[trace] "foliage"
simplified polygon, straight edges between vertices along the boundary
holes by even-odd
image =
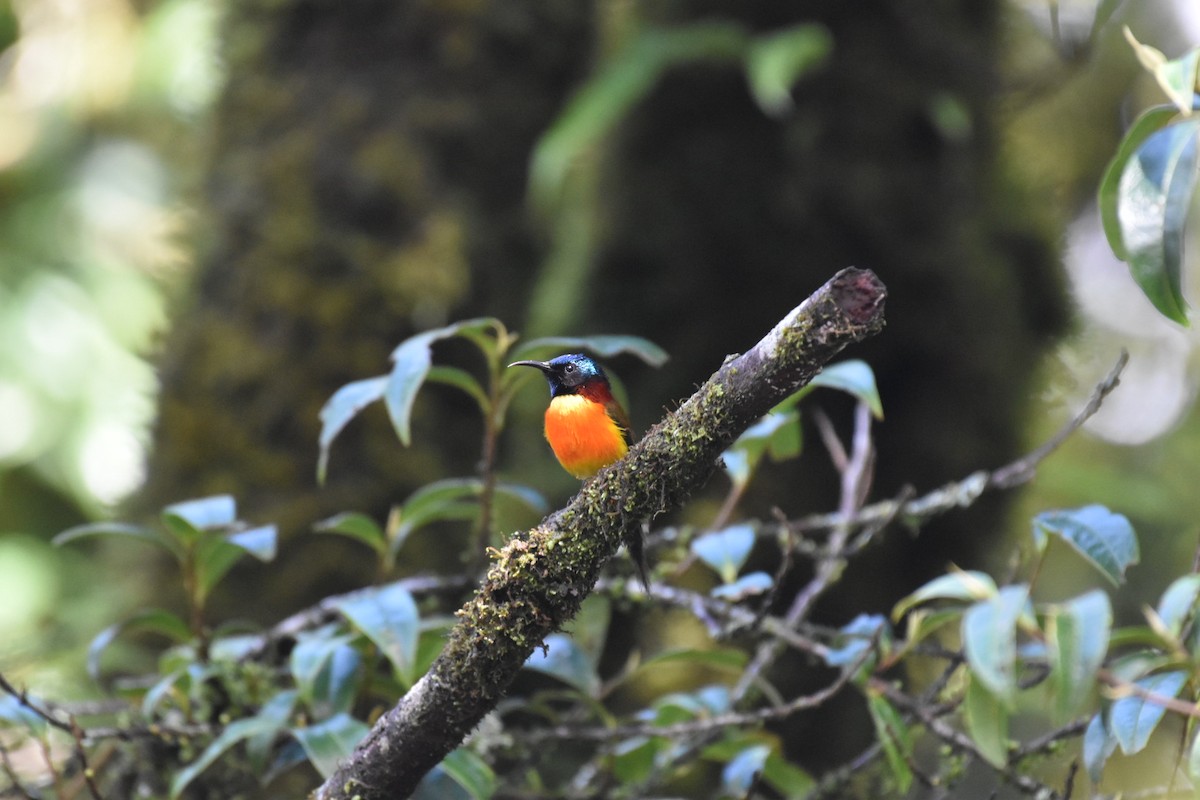
[[[1180,58],[1168,60],[1161,52],[1137,41],[1127,27],[1124,32],[1140,61],[1167,95],[1170,103],[1145,110],[1128,129],[1102,179],[1099,194],[1101,220],[1109,245],[1116,256],[1129,265],[1134,280],[1163,316],[1187,326],[1187,304],[1182,294],[1183,238],[1200,163],[1200,119],[1192,115],[1200,106],[1200,48],[1195,48]]]
[[[846,562],[875,543],[894,520],[913,524],[971,501],[997,479],[975,476],[930,495],[863,506],[860,486],[870,472],[870,426],[883,410],[871,371],[862,361],[834,365],[744,433],[724,454],[729,496],[709,527],[666,528],[651,535],[656,567],[649,593],[642,596],[628,581],[604,579],[568,629],[550,636],[525,666],[529,679],[468,742],[428,775],[417,796],[486,798],[505,791],[561,792],[585,776],[610,797],[638,796],[712,766],[723,796],[814,797],[846,790],[836,772],[822,779],[805,771],[770,724],[814,708],[841,691],[857,690],[880,743],[860,760],[877,791],[907,792],[917,779],[953,785],[961,776],[961,759],[987,765],[1008,782],[1055,792],[1029,765],[1073,737],[1093,782],[1102,781],[1108,760],[1146,750],[1168,716],[1191,716],[1200,657],[1200,580],[1189,574],[1172,581],[1141,624],[1117,626],[1110,596],[1097,586],[1067,598],[1054,597],[1047,555],[1056,548],[1074,554],[1118,590],[1140,557],[1136,535],[1126,517],[1098,505],[1038,513],[1017,570],[1003,583],[983,572],[953,570],[916,588],[885,616],[867,613],[831,630],[807,622],[813,600],[840,580]],[[502,496],[541,512],[545,506],[532,490],[495,481],[493,457],[479,477],[435,480],[398,505],[384,525],[353,511],[317,523],[316,530],[360,541],[377,553],[381,583],[335,597],[265,632],[208,625],[207,600],[234,564],[247,555],[267,562],[275,556],[275,528],[240,522],[232,497],[216,496],[169,506],[156,528],[109,523],[72,528],[57,537],[60,545],[106,536],[153,544],[178,562],[189,617],[147,608],[99,633],[90,649],[89,668],[124,701],[114,726],[80,725],[68,705],[50,704],[3,683],[0,723],[35,742],[65,737],[77,746],[63,774],[86,769],[102,797],[104,779],[137,764],[94,770],[88,751],[110,736],[168,744],[168,797],[186,797],[197,782],[233,798],[307,768],[327,777],[367,733],[370,721],[415,683],[440,651],[450,620],[438,594],[471,585],[472,575],[389,579],[411,537],[437,523],[480,526],[487,504]],[[520,346],[497,320],[472,320],[418,335],[396,347],[391,374],[336,392],[324,411],[323,450],[370,399],[388,406],[399,438],[407,441],[413,399],[427,381],[453,386],[475,399],[491,430],[499,432],[524,372],[504,372],[504,361],[574,348],[659,362],[666,354],[633,336],[531,341]],[[847,495],[840,513],[797,520],[733,519],[740,499],[766,462],[793,459],[803,450],[799,413],[815,387],[847,392],[859,405],[849,453],[828,440]],[[688,609],[708,636],[614,664],[604,657],[615,635],[614,614],[632,602],[650,609]],[[841,674],[823,690],[809,696],[780,697],[765,670],[785,643]],[[117,638],[151,632],[167,640],[154,675],[133,682],[104,674],[101,657]],[[453,336],[471,341],[484,356],[486,379],[434,363],[432,344]],[[928,737],[945,743],[958,759],[927,762],[921,742]],[[1015,719],[1031,717],[1044,731],[1032,741],[1014,742]],[[798,590],[790,578],[801,560],[814,562],[813,577]],[[1200,763],[1189,740],[1181,767],[1194,778]],[[646,691],[667,673],[688,676],[665,691]],[[775,574],[751,566],[765,550],[774,552]],[[643,694],[639,708],[619,710],[615,696]]]

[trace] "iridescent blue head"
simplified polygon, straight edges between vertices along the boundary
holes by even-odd
[[[546,362],[532,361],[517,361],[508,366],[530,366],[542,371],[549,384],[552,397],[577,393],[581,387],[590,383],[601,383],[607,386],[607,378],[601,367],[591,358],[583,354],[576,353],[560,355]]]

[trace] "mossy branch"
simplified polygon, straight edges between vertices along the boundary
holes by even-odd
[[[720,454],[748,426],[811,379],[841,349],[882,329],[886,288],[870,270],[847,269],[840,272],[782,320],[748,353],[731,358],[688,400],[648,432],[623,459],[598,473],[566,506],[529,531],[518,534],[498,553],[480,590],[457,613],[459,619],[444,650],[427,673],[373,728],[352,756],[313,794],[316,800],[371,800],[409,796],[425,773],[443,759],[492,710],[530,654],[577,612],[581,602],[590,593],[606,560],[614,554],[627,534],[640,534],[641,523],[677,507],[715,471]]]

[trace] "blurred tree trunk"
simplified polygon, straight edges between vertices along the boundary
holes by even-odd
[[[314,485],[318,408],[340,384],[384,372],[388,351],[408,333],[450,319],[488,313],[518,328],[537,283],[555,279],[551,262],[538,271],[555,232],[534,232],[523,205],[530,150],[599,57],[616,57],[625,36],[644,25],[728,18],[757,33],[817,20],[833,34],[831,60],[796,86],[794,111],[773,119],[754,104],[739,65],[724,62],[680,67],[660,81],[604,146],[594,192],[585,273],[562,298],[571,333],[622,332],[647,336],[674,356],[660,373],[637,372],[632,416],[641,430],[715,369],[726,354],[752,345],[767,324],[843,266],[873,268],[889,286],[889,327],[862,355],[878,370],[888,420],[879,429],[880,493],[894,492],[905,482],[928,488],[1015,454],[1037,357],[1064,323],[1065,307],[1056,251],[1057,223],[1046,200],[1030,196],[1002,161],[995,120],[1002,27],[1000,0],[741,2],[581,3],[529,0],[489,3],[251,0],[231,4],[227,26],[228,86],[216,113],[208,213],[194,288],[181,306],[163,358],[161,415],[143,508],[216,491],[233,492],[254,519],[274,519],[294,533],[335,510],[383,511],[413,485],[474,469],[479,428],[473,412],[448,395],[428,415],[414,447],[401,451],[380,412],[351,426],[335,446],[328,489]],[[876,593],[833,601],[872,607],[952,559],[968,563],[1000,519],[996,503],[915,546],[905,541],[876,561],[879,576],[850,575],[846,584]],[[761,497],[791,513],[830,507],[834,480],[814,446],[801,476],[764,484]],[[307,557],[312,574],[286,583],[326,591],[333,559]],[[519,426],[524,448],[548,464],[530,422]]]
[[[162,392],[149,480],[136,505],[147,513],[175,500],[221,492],[234,493],[246,518],[279,523],[286,533],[300,533],[327,514],[354,509],[382,515],[404,490],[448,474],[469,474],[478,452],[479,423],[469,407],[446,409],[437,436],[422,437],[409,451],[400,449],[382,411],[352,425],[334,447],[329,486],[319,490],[315,482],[319,408],[341,384],[388,371],[388,353],[403,337],[477,307],[512,315],[537,252],[521,205],[528,152],[588,63],[590,8],[585,4],[517,0],[495,4],[374,1],[251,0],[230,3],[224,39],[229,81],[215,112],[207,201],[194,285],[178,308],[161,364]],[[318,581],[345,557],[348,582],[370,577],[339,544],[322,542],[337,557],[306,559]]]

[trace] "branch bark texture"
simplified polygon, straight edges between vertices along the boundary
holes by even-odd
[[[677,507],[711,476],[724,449],[753,422],[813,378],[827,362],[847,345],[880,331],[884,323],[885,287],[870,270],[848,269],[840,272],[782,320],[749,352],[730,359],[688,400],[649,431],[622,460],[601,471],[563,508],[529,531],[518,534],[498,553],[480,590],[457,613],[459,619],[443,651],[426,675],[376,724],[354,753],[313,795],[316,800],[378,800],[409,796],[427,771],[453,750],[496,704],[533,650],[572,617],[593,587],[606,560],[614,554],[627,534],[640,531],[641,523]]]

